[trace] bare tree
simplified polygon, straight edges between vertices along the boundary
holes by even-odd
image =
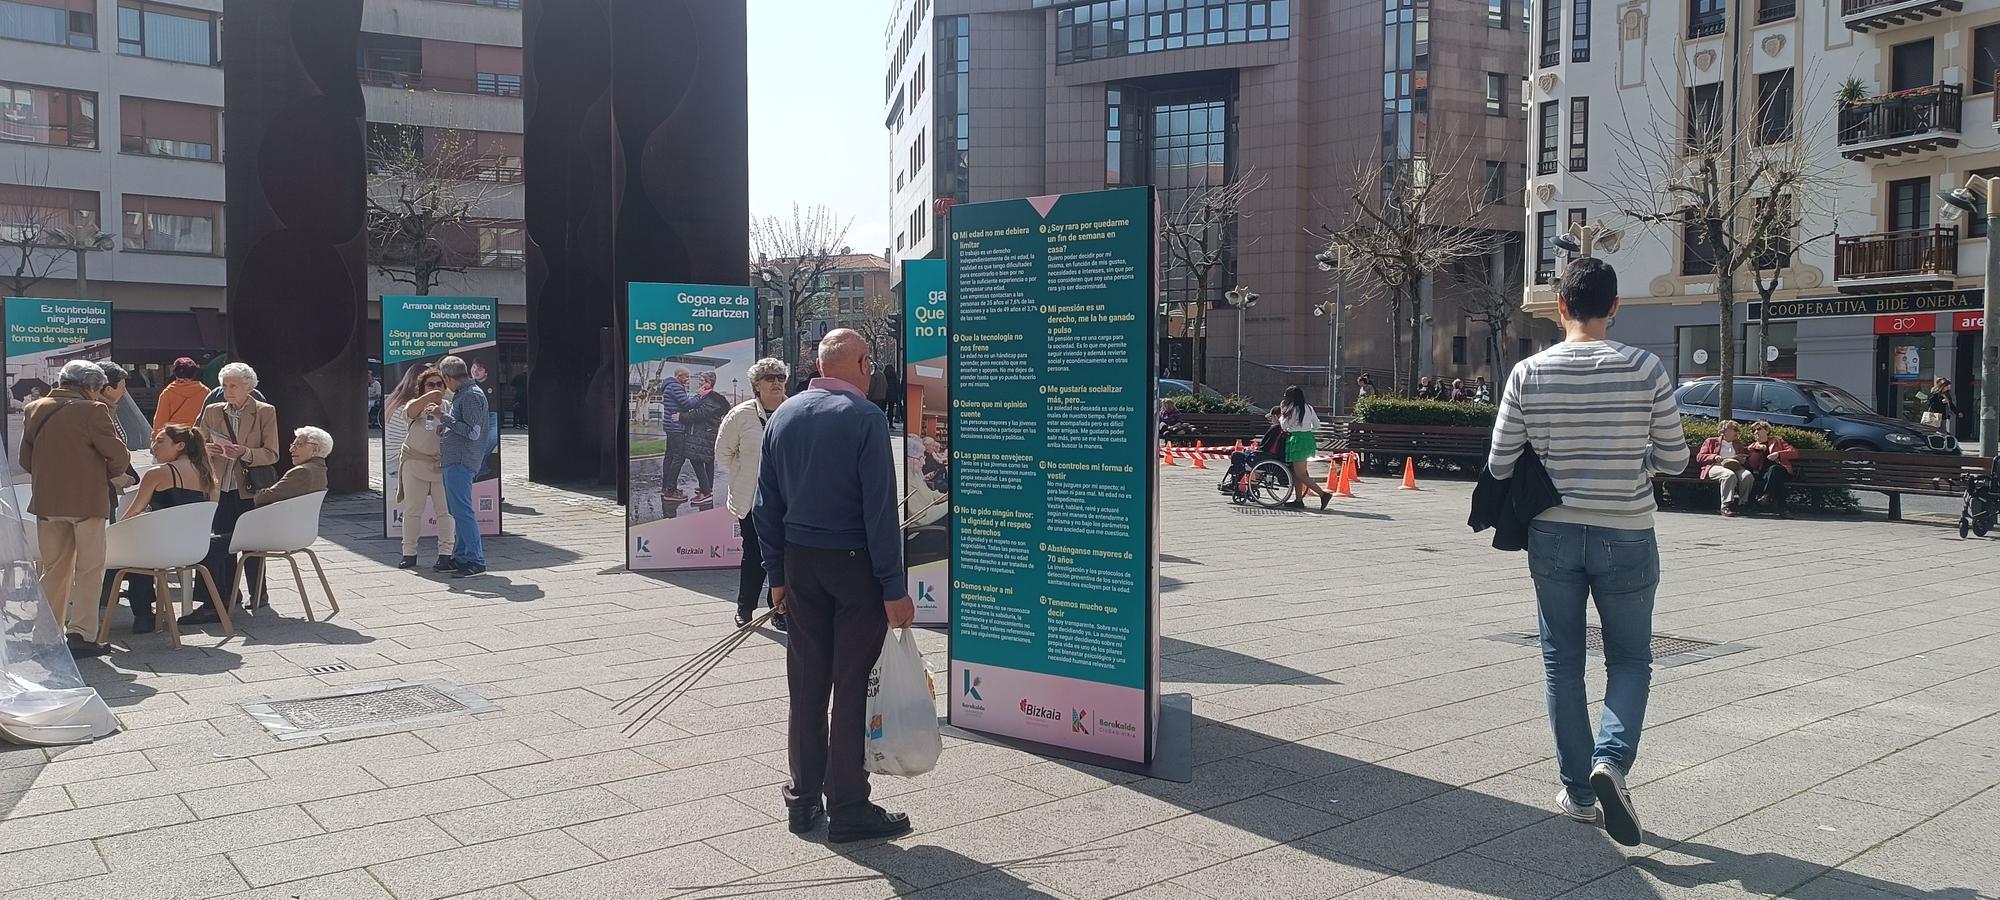
[[[1196,343],[1194,379],[1197,389],[1206,374],[1206,315],[1215,286],[1213,275],[1220,269],[1226,274],[1230,262],[1239,252],[1238,233],[1247,200],[1266,183],[1267,177],[1250,169],[1231,181],[1190,189],[1178,204],[1163,216],[1160,235],[1167,257],[1163,275],[1169,277],[1178,272],[1185,272],[1191,281],[1195,301],[1189,331]]]
[[[757,258],[752,267],[752,275],[759,283],[780,293],[778,314],[781,358],[790,365],[802,357],[801,336],[806,313],[829,309],[833,300],[828,277],[848,251],[847,236],[853,220],[840,217],[823,204],[803,208],[794,203],[789,217],[775,215],[752,219],[750,241]]]
[[[1681,90],[1651,95],[1654,105],[1635,120],[1632,105],[1619,105],[1620,118],[1610,121],[1613,166],[1607,176],[1578,175],[1576,179],[1602,196],[1617,217],[1645,227],[1671,252],[1679,241],[1689,259],[1714,276],[1719,309],[1720,417],[1733,415],[1738,293],[1745,278],[1765,301],[1762,325],[1768,334],[1770,301],[1802,243],[1796,232],[1809,218],[1838,216],[1832,208],[1837,160],[1829,159],[1834,137],[1829,127],[1802,128],[1793,109],[1818,101],[1810,96],[1792,104],[1789,92],[1741,101],[1747,86],[1724,84],[1716,91]],[[1675,85],[1690,84],[1686,77],[1666,78],[1655,72],[1656,80]],[[1806,69],[1795,84],[1822,84]],[[1831,117],[1808,117],[1806,123],[1831,123]]]
[[[407,127],[398,131],[395,139],[371,142],[367,155],[371,177],[367,205],[370,259],[376,271],[394,283],[408,285],[416,295],[428,295],[448,274],[461,274],[482,260],[477,234],[479,226],[490,217],[487,206],[507,189],[513,170],[497,166],[495,160],[481,154],[471,133],[452,129]]]
[[[1524,318],[1523,306],[1525,290],[1521,263],[1510,254],[1499,255],[1464,261],[1452,270],[1456,296],[1468,320],[1482,328],[1487,349],[1489,382],[1497,392],[1505,380],[1509,367],[1506,357],[1506,341],[1515,324]]]
[[[65,260],[105,246],[95,220],[95,210],[81,211],[54,200],[56,193],[48,189],[48,165],[46,159],[38,166],[19,162],[12,182],[0,185],[0,246],[8,251],[0,281],[11,296],[26,296],[31,287],[52,276]]]
[[[1359,166],[1347,190],[1348,211],[1344,222],[1323,227],[1317,232],[1325,250],[1334,251],[1343,274],[1359,277],[1365,289],[1364,301],[1381,300],[1387,303],[1391,326],[1391,347],[1398,392],[1412,391],[1418,380],[1423,349],[1417,345],[1423,320],[1420,291],[1426,279],[1463,261],[1494,254],[1503,243],[1504,233],[1488,227],[1486,214],[1491,205],[1481,177],[1473,170],[1472,141],[1448,141],[1434,133],[1431,156],[1399,161],[1385,167],[1377,158]]]

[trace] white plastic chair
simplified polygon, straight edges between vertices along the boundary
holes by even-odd
[[[182,646],[177,619],[180,605],[193,606],[194,573],[198,573],[213,597],[217,593],[212,577],[202,562],[209,552],[210,536],[218,505],[211,500],[144,512],[110,525],[106,530],[105,568],[115,573],[105,593],[98,642],[107,642],[118,589],[127,574],[148,575],[154,578],[156,603],[167,605],[165,617],[173,648]],[[166,575],[171,572],[179,578],[179,602],[168,593]],[[227,607],[220,609],[225,638],[235,636]]]
[[[339,611],[339,606],[321,565],[311,546],[317,539],[320,513],[327,492],[321,491],[285,500],[246,512],[238,519],[231,541],[230,552],[236,555],[237,571],[242,574],[247,558],[283,558],[290,564],[309,621],[317,621],[295,555],[303,553],[310,561],[325,591],[331,615]],[[228,606],[235,603],[241,578],[232,583]]]

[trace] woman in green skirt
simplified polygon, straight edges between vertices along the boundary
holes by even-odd
[[[1308,472],[1308,462],[1316,453],[1316,432],[1319,422],[1313,408],[1306,402],[1303,390],[1297,384],[1287,388],[1278,411],[1280,425],[1286,433],[1283,458],[1291,468],[1293,479],[1292,495],[1286,505],[1292,508],[1304,509],[1304,498],[1307,492],[1316,493],[1320,499],[1320,509],[1325,510],[1332,496],[1323,486],[1314,482]]]

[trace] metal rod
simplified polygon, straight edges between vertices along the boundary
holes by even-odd
[[[2000,326],[2000,302],[2000,250],[2000,206],[2000,177],[1986,181],[1985,212],[1989,239],[1984,290],[1981,351],[1982,355],[1981,380],[1979,387],[1981,412],[1980,431],[1980,452],[1983,457],[1992,458],[2000,447]]]

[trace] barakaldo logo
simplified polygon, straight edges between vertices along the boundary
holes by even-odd
[[[1088,735],[1091,733],[1085,724],[1089,714],[1087,710],[1073,710],[1071,718],[1073,732]]]
[[[1059,720],[1064,717],[1058,710],[1038,705],[1024,699],[1019,703],[1019,710],[1025,716],[1032,718]]]
[[[1096,723],[1100,730],[1127,736],[1137,736],[1137,730],[1135,725],[1115,720],[1098,717]]]

